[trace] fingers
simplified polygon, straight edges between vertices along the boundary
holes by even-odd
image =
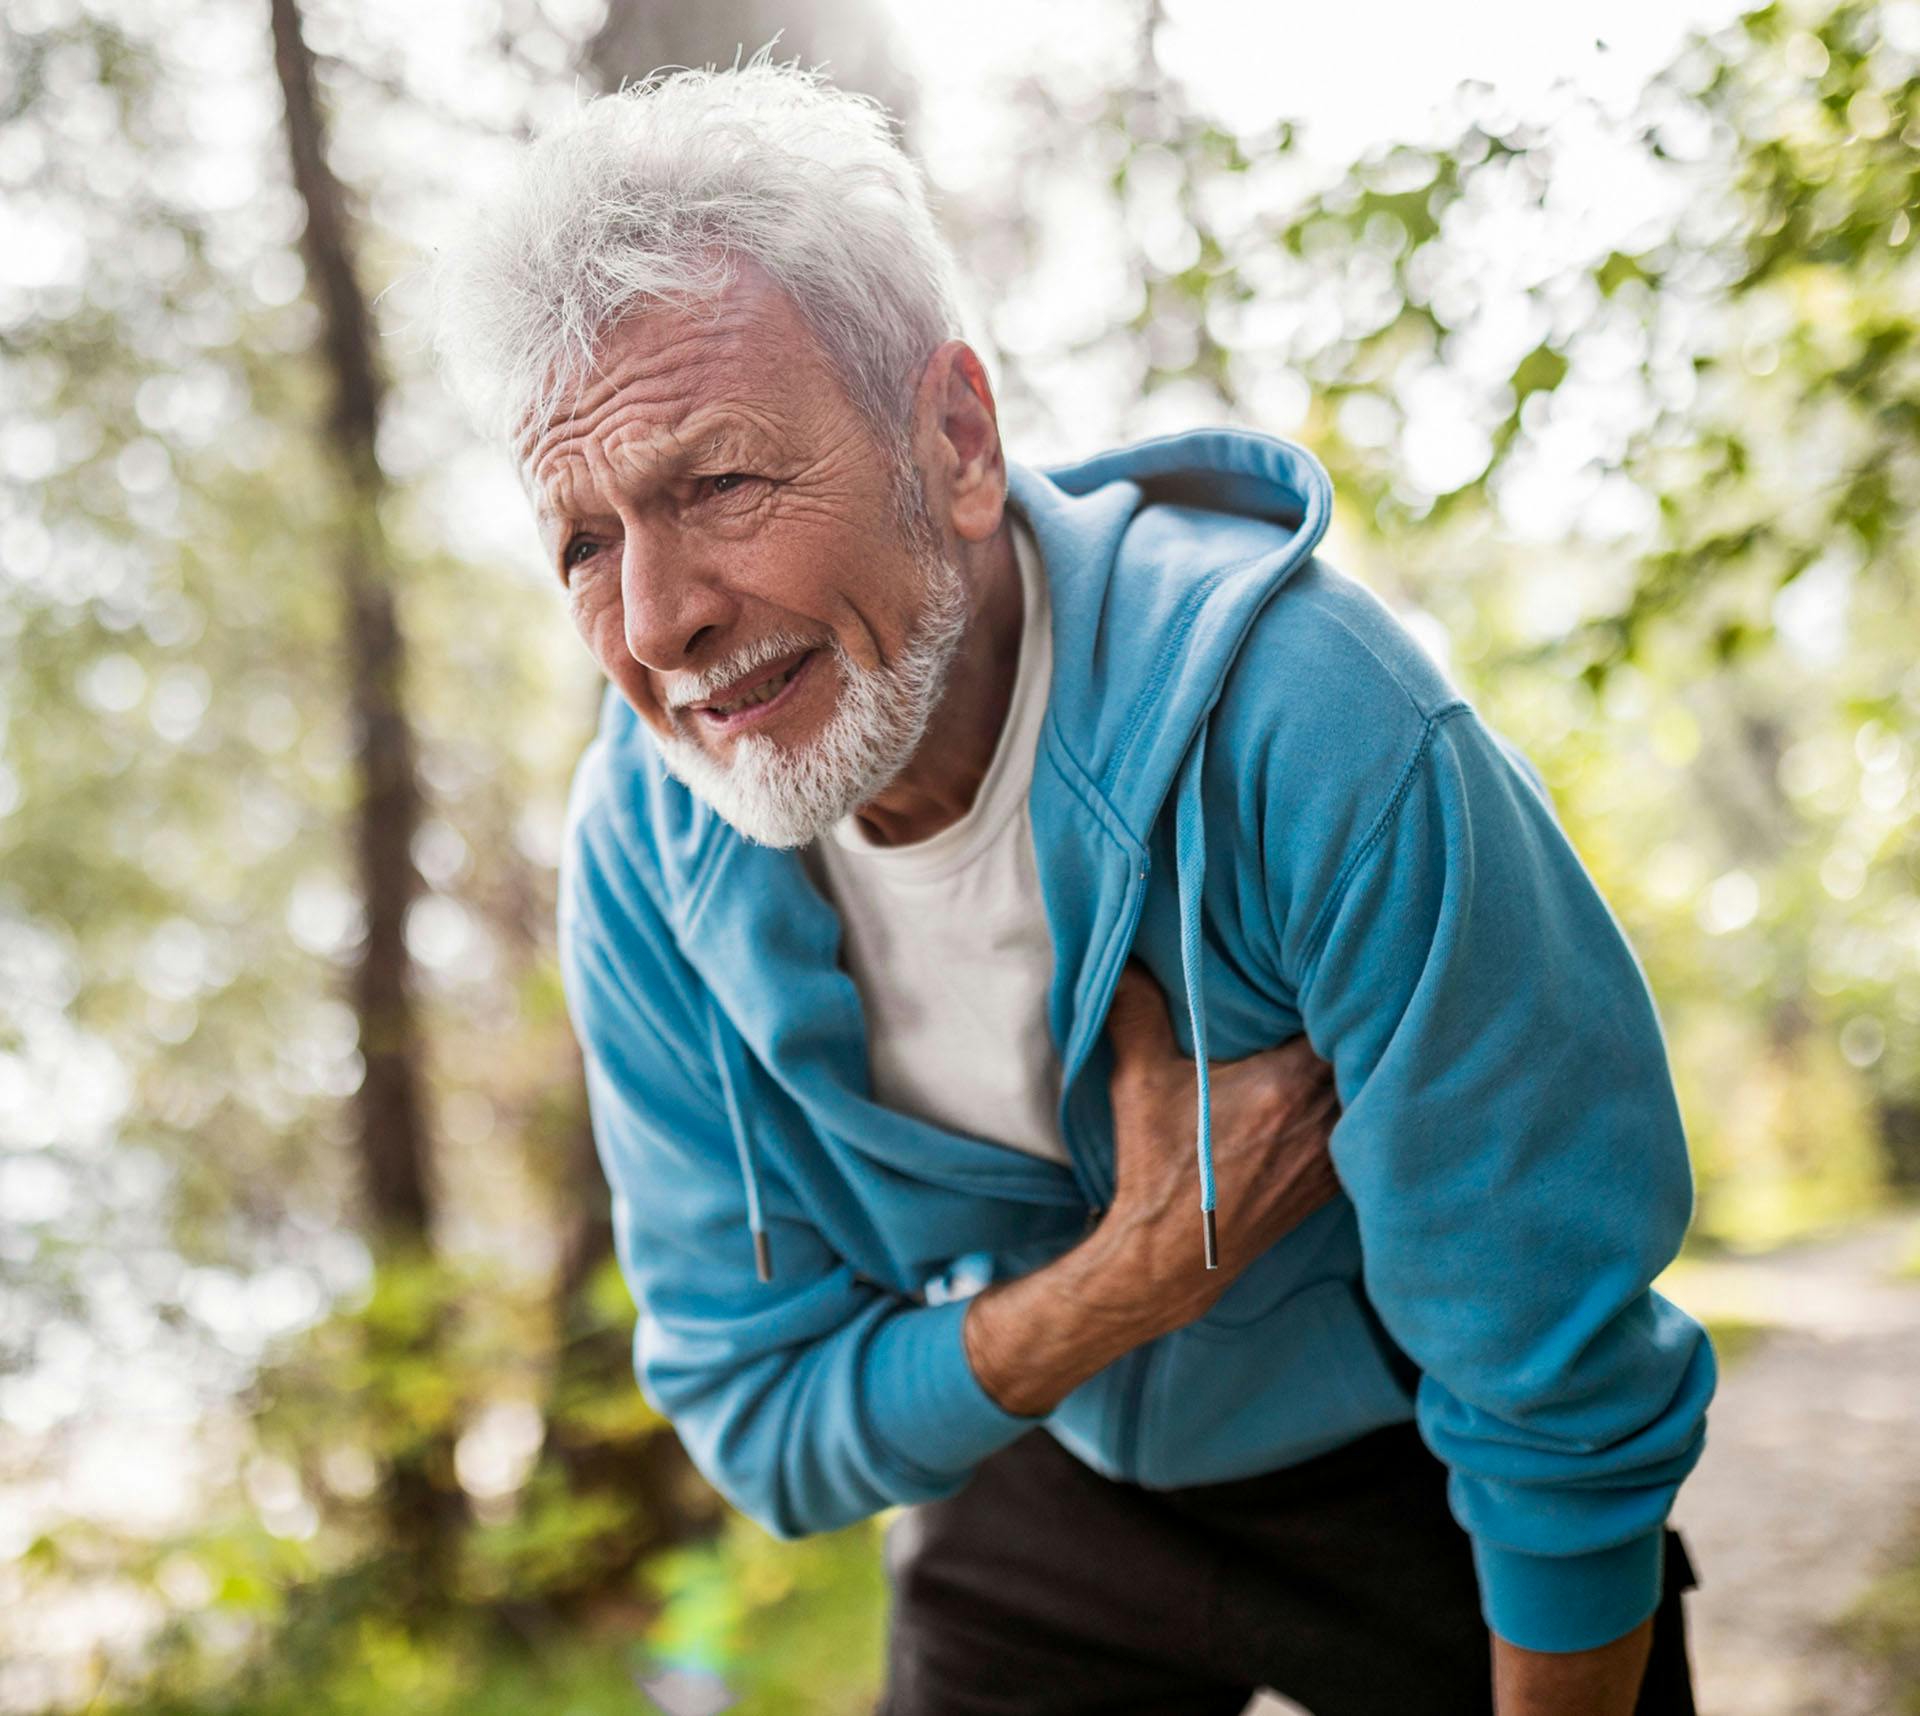
[[[1143,963],[1129,958],[1120,975],[1105,1026],[1113,1042],[1116,1056],[1121,1062],[1167,1058],[1179,1054],[1163,990]]]
[[[1249,1176],[1243,1163],[1223,1167],[1219,1196],[1223,1228],[1232,1227],[1233,1241],[1226,1249],[1252,1256],[1263,1250],[1346,1193],[1323,1144],[1277,1168],[1271,1164]]]

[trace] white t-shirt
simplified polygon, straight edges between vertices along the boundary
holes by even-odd
[[[1046,1019],[1054,956],[1038,880],[1027,800],[1051,674],[1050,603],[1044,565],[1025,522],[1009,509],[1023,602],[1021,641],[1012,697],[991,763],[966,816],[923,841],[889,847],[871,842],[851,814],[802,853],[809,873],[840,912],[844,963],[860,994],[868,1025],[870,1075],[875,1101],[945,1128],[1065,1163],[1057,1116],[1061,1071]]]

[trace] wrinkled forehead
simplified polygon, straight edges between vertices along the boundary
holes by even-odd
[[[540,440],[533,457],[522,465],[522,479],[539,523],[593,509],[601,499],[605,478],[623,489],[642,489],[693,473],[781,462],[794,449],[795,433],[775,416],[725,394],[665,421],[650,421],[642,411],[626,411],[616,402],[604,415],[557,422]]]
[[[546,488],[555,465],[571,466],[619,446],[624,457],[650,462],[672,456],[689,441],[688,424],[732,404],[751,410],[777,395],[783,366],[762,335],[712,316],[696,320],[677,310],[652,310],[630,317],[601,340],[584,374],[561,379],[545,417],[526,422],[517,447],[523,469],[536,492]]]
[[[583,376],[563,383],[544,419],[529,421],[516,444],[521,481],[539,513],[561,504],[561,490],[591,486],[608,460],[617,458],[624,476],[668,475],[702,460],[748,450],[765,451],[800,432],[809,410],[841,392],[813,335],[786,295],[762,280],[744,276],[712,300],[689,305],[656,304],[628,314],[600,339]]]

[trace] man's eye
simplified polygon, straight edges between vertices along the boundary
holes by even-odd
[[[581,537],[573,540],[567,545],[562,554],[562,565],[564,570],[570,572],[582,564],[597,551],[598,545],[591,539]]]
[[[707,494],[719,497],[737,494],[755,480],[750,474],[739,472],[725,472],[701,477],[697,481],[705,486]]]

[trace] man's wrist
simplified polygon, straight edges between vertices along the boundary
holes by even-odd
[[[1111,1227],[1103,1222],[1085,1241],[1050,1264],[1026,1276],[993,1285],[971,1299],[962,1332],[966,1356],[982,1389],[1005,1411],[1024,1416],[1043,1416],[1082,1383],[1124,1354],[1165,1332],[1168,1325],[1148,1295],[1142,1295],[1130,1229],[1124,1223]]]
[[[1651,1618],[1612,1643],[1593,1649],[1564,1653],[1536,1653],[1493,1635],[1493,1666],[1496,1716],[1631,1716],[1636,1707],[1650,1652],[1652,1624]]]

